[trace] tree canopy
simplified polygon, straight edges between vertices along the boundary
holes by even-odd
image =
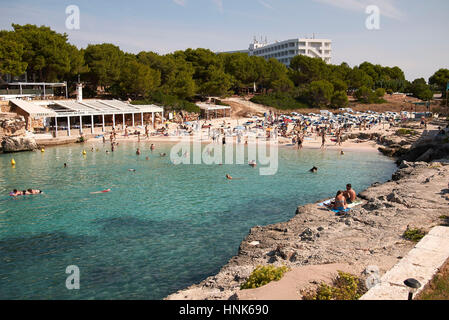
[[[449,69],[439,69],[429,80],[429,84],[423,79],[417,79],[411,83],[405,80],[404,72],[397,66],[391,67],[365,62],[351,68],[346,62],[339,65],[326,64],[322,59],[299,55],[294,57],[288,67],[273,58],[267,60],[261,57],[251,56],[245,53],[223,53],[217,54],[207,49],[189,49],[164,55],[145,51],[136,54],[126,53],[117,46],[109,43],[87,45],[86,49],[80,49],[69,43],[67,35],[58,33],[45,26],[25,25],[12,24],[13,31],[0,31],[0,73],[17,76],[27,72],[27,76],[34,81],[67,81],[73,85],[79,74],[90,95],[107,94],[115,97],[138,99],[169,104],[174,108],[195,108],[189,103],[196,95],[211,96],[224,96],[235,93],[248,92],[255,85],[258,91],[267,96],[258,100],[280,108],[287,106],[294,107],[342,107],[348,104],[347,93],[353,93],[358,100],[366,103],[381,102],[385,92],[409,91],[422,100],[430,99],[434,90],[445,93],[446,85],[449,80]]]

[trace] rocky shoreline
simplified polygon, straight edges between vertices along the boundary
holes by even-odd
[[[359,194],[362,204],[352,209],[350,213],[343,216],[338,216],[316,204],[308,204],[297,208],[295,217],[286,222],[265,226],[256,226],[250,229],[249,233],[242,242],[236,255],[215,275],[165,298],[169,300],[221,300],[242,298],[240,286],[257,266],[271,264],[278,266],[285,265],[291,268],[297,268],[303,266],[318,266],[339,263],[349,264],[354,274],[360,275],[368,265],[378,265],[382,275],[395,264],[414,246],[413,242],[403,239],[402,235],[408,227],[415,227],[427,230],[441,222],[440,216],[447,213],[448,198],[449,164],[444,160],[429,162],[406,162],[403,158],[415,160],[430,149],[433,157],[448,157],[444,152],[449,145],[441,142],[447,139],[434,132],[426,132],[413,138],[414,142],[410,143],[410,136],[391,137],[380,137],[375,135],[368,138],[384,144],[381,148],[399,149],[407,144],[408,151],[401,154],[399,167],[390,180],[383,184],[376,183]]]

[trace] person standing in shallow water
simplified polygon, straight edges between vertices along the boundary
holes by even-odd
[[[325,148],[326,136],[325,138],[326,134],[324,128],[321,133],[322,140],[321,149],[324,149]]]

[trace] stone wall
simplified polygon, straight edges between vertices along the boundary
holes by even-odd
[[[0,114],[0,138],[6,136],[21,136],[25,135],[25,129],[26,123],[24,117],[9,113],[2,113],[4,114]]]

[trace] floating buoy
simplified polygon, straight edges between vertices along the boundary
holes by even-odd
[[[85,155],[87,154],[85,150],[84,149],[82,154]]]
[[[16,162],[15,163],[14,157],[11,161],[11,165],[14,166],[15,166]]]
[[[41,150],[42,153],[46,151],[45,150],[43,147]]]

